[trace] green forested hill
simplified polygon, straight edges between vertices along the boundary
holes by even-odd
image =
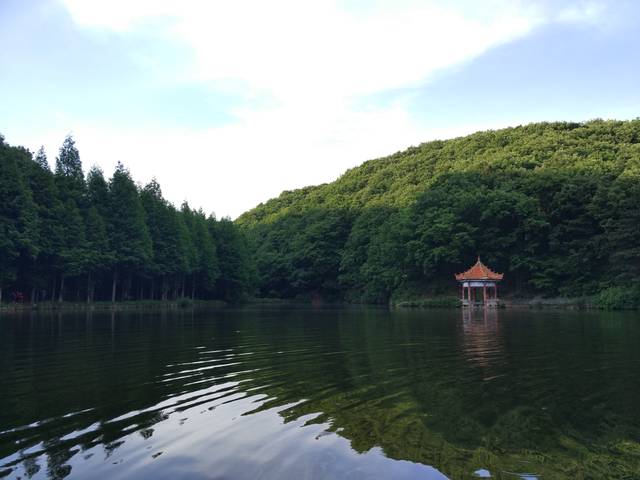
[[[344,298],[352,301],[383,302],[396,297],[455,291],[454,273],[471,265],[478,254],[496,271],[505,272],[505,288],[510,294],[580,296],[603,292],[625,303],[640,281],[640,121],[596,121],[584,123],[540,123],[494,131],[481,132],[457,139],[430,142],[364,164],[345,173],[333,183],[286,192],[242,215],[237,221],[248,232],[254,244],[259,272],[259,287],[261,295],[283,297],[316,296]]]

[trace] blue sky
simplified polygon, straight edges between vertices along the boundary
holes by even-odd
[[[186,199],[194,206],[233,217],[284,190],[330,181],[357,164],[431,139],[448,138],[480,130],[545,120],[629,119],[640,116],[640,2],[629,0],[450,1],[436,0],[302,2],[289,0],[220,2],[151,0],[0,0],[0,131],[10,143],[24,145],[34,151],[44,144],[52,164],[65,134],[74,134],[85,168],[98,163],[109,175],[117,161],[122,161],[142,183],[156,176],[166,197],[177,204]]]

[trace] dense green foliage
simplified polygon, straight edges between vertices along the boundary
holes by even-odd
[[[640,280],[640,121],[597,121],[582,123],[543,123],[478,133],[454,140],[429,142],[349,170],[333,183],[286,192],[240,217],[237,222],[246,230],[255,246],[261,295],[278,297],[339,297],[354,301],[379,302],[418,296],[428,293],[455,293],[453,274],[470,266],[478,255],[496,271],[505,272],[504,286],[511,295],[532,294],[571,296],[592,295],[611,287],[637,285]]]
[[[85,178],[79,153],[72,138],[66,137],[56,160],[55,174],[51,172],[43,148],[33,157],[25,148],[9,146],[0,135],[0,302],[4,292],[10,292],[13,300],[33,301],[54,300],[112,300],[198,298],[237,301],[252,293],[254,273],[246,240],[240,230],[228,219],[219,220],[183,204],[180,211],[163,198],[160,187],[155,180],[142,188],[136,185],[125,167],[119,163],[110,180],[105,179],[101,170],[94,166]]]

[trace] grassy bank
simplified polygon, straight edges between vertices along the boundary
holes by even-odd
[[[393,301],[390,304],[391,307],[404,308],[459,308],[461,305],[459,298],[447,296],[445,297],[422,298]]]
[[[98,301],[90,303],[82,302],[42,302],[34,304],[28,303],[6,303],[0,305],[1,311],[19,311],[26,310],[49,311],[66,310],[64,311],[83,310],[142,310],[165,309],[196,308],[218,308],[227,306],[227,303],[219,300],[193,300],[189,298],[183,298],[175,300],[169,301],[154,300],[110,302],[106,301],[102,302]]]
[[[595,310],[640,310],[640,287],[610,287],[593,296],[571,297],[542,297],[538,296],[526,297],[507,297],[500,299],[500,306],[506,308],[540,309]],[[458,297],[450,296],[403,299],[390,302],[390,307],[407,308],[460,308],[460,301]]]
[[[507,297],[500,299],[500,307],[514,309],[551,309],[584,310],[590,309],[603,310],[640,310],[640,288],[611,287],[594,296],[576,297],[572,298],[564,297]],[[218,308],[228,306],[227,302],[216,300],[193,300],[188,297],[170,301],[155,300],[110,302],[106,301],[97,301],[89,304],[85,302],[40,302],[36,304],[26,303],[8,303],[0,304],[0,311],[11,311],[36,310],[40,311],[63,310],[67,311],[80,310],[143,310],[193,308]],[[461,305],[458,296],[439,296],[395,299],[389,302],[390,308],[459,308]],[[312,299],[252,298],[243,303],[250,305],[275,305],[284,306],[289,305],[312,304]],[[322,303],[327,305],[342,303],[338,302],[327,301]]]

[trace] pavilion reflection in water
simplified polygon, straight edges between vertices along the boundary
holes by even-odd
[[[489,367],[498,363],[502,360],[504,353],[503,337],[499,320],[499,313],[497,309],[482,309],[462,308],[462,332],[463,350],[468,360],[477,365],[483,367]]]

